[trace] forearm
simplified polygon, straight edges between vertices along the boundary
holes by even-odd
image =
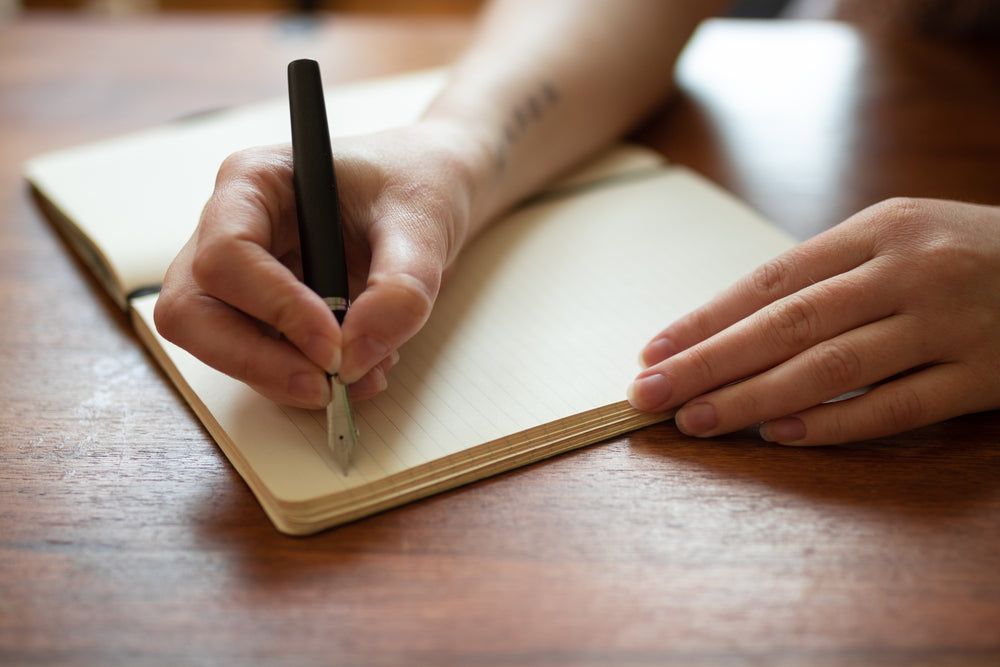
[[[171,266],[158,299],[156,321],[161,333],[209,365],[243,381],[274,401],[317,409],[331,400],[327,373],[337,373],[358,398],[380,392],[399,347],[421,328],[429,315],[445,271],[469,238],[492,218],[574,164],[622,134],[669,91],[674,60],[696,24],[716,3],[711,0],[499,0],[486,11],[477,39],[421,122],[364,136],[337,138],[334,147],[353,302],[341,327],[321,299],[303,285],[296,274],[298,240],[289,147],[265,148],[234,153],[223,165],[196,232]]]
[[[469,236],[502,211],[541,187],[544,183],[625,133],[671,90],[674,62],[698,23],[724,4],[718,0],[705,2],[650,0],[497,0],[484,12],[475,43],[455,67],[447,87],[426,113],[426,120],[456,123],[472,138],[467,168],[471,186]]]

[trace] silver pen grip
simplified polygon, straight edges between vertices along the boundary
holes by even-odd
[[[331,401],[327,408],[327,418],[328,442],[334,458],[342,472],[346,475],[349,468],[352,451],[358,439],[358,431],[355,421],[352,407],[346,386],[338,382],[336,378],[331,375]]]

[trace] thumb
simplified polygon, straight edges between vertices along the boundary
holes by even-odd
[[[341,381],[348,384],[358,381],[371,369],[419,331],[429,317],[441,283],[442,265],[437,253],[399,235],[373,244],[371,265],[365,290],[355,299],[345,318],[342,333],[342,357],[339,374]]]

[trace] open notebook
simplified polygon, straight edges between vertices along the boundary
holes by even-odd
[[[325,414],[280,406],[203,364],[158,336],[151,321],[156,289],[169,262],[193,230],[221,159],[240,147],[288,140],[287,106],[281,99],[38,157],[27,164],[25,173],[51,218],[90,265],[115,300],[130,311],[137,332],[254,493],[279,531],[307,534],[606,438],[667,418],[633,411],[623,398],[642,345],[670,321],[697,306],[755,266],[790,246],[793,241],[708,181],[637,146],[619,146],[497,222],[465,251],[447,280],[427,326],[401,349],[401,360],[389,373],[389,389],[373,400],[355,405],[360,437],[348,476],[343,476],[326,449]],[[414,119],[440,86],[443,73],[434,70],[327,90],[331,129],[336,135],[369,131]]]

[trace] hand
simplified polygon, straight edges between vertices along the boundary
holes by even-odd
[[[309,408],[322,407],[331,399],[326,373],[338,372],[356,399],[371,396],[386,387],[385,373],[394,362],[397,348],[425,323],[437,294],[443,273],[465,241],[469,228],[469,178],[453,147],[462,145],[450,128],[428,123],[333,143],[353,303],[341,328],[323,301],[300,281],[301,273],[290,146],[253,149],[234,154],[220,168],[214,192],[204,210],[197,230],[168,270],[155,310],[156,327],[163,335],[214,368],[243,381],[274,401]]]
[[[650,412],[679,408],[675,420],[681,432],[706,438],[761,423],[761,437],[777,443],[809,445],[838,443],[884,436],[960,415],[1000,407],[1000,208],[941,201],[900,199],[877,204],[761,267],[704,306],[665,329],[646,346],[640,357],[646,366],[628,391],[633,406]],[[859,396],[835,402],[827,401],[867,386],[871,389]]]

